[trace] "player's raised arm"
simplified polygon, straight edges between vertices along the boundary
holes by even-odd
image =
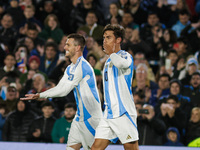
[[[112,63],[118,68],[127,68],[131,65],[132,61],[132,60],[129,54],[125,53],[124,55],[120,56],[115,53],[112,53],[110,56]]]

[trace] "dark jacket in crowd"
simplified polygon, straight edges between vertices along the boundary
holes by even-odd
[[[185,96],[190,97],[191,103],[193,106],[200,106],[200,99],[199,101],[200,95],[200,87],[196,88],[194,88],[194,87],[190,85],[191,86],[187,85],[185,86],[184,86],[182,94]]]
[[[163,143],[163,134],[164,134],[166,130],[166,126],[165,123],[161,120],[157,118],[153,118],[149,121],[140,117],[137,118],[137,123],[139,135],[139,145],[162,145]]]
[[[179,108],[176,108],[175,112],[174,117],[170,118],[167,113],[166,116],[162,116],[161,111],[158,115],[158,118],[162,119],[164,122],[167,128],[172,127],[172,126],[177,128],[181,134],[186,125],[186,121],[187,117],[185,113]]]
[[[200,121],[196,123],[190,122],[189,122],[186,129],[185,142],[186,145],[195,139],[199,137],[200,137]]]
[[[14,46],[16,43],[17,36],[17,32],[14,28],[10,28],[6,29],[1,26],[0,27],[0,43],[2,43],[6,45],[7,46],[8,46],[9,51],[12,52],[13,52]]]
[[[56,120],[54,117],[46,118],[43,117],[43,116],[38,118],[33,121],[29,128],[27,140],[31,142],[48,142],[48,143],[52,142],[51,136],[51,132],[54,124]],[[35,129],[39,129],[41,132],[41,133],[40,137],[37,138],[33,136],[33,133],[37,130]]]
[[[3,128],[3,132],[2,135],[3,141],[11,141],[26,142],[27,140],[28,129],[31,123],[34,119],[36,117],[34,113],[28,110],[30,109],[26,106],[25,111],[20,111],[16,110],[12,112],[7,116],[6,121]]]

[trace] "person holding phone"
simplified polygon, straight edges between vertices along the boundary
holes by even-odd
[[[137,121],[138,127],[139,136],[140,140],[139,139],[139,144],[144,145],[162,145],[162,136],[165,132],[166,130],[166,126],[164,122],[160,119],[156,117],[155,118],[155,113],[154,108],[152,105],[146,104],[141,107],[143,108],[138,109],[139,114],[138,115]]]

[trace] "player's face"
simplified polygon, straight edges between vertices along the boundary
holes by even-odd
[[[103,46],[105,51],[103,51],[107,54],[108,54],[107,49],[109,48],[113,48],[114,46],[115,43],[116,45],[116,39],[114,35],[114,32],[112,31],[108,31],[110,30],[106,31],[105,32],[103,36],[104,38],[103,42]]]
[[[67,39],[67,40],[64,48],[66,52],[65,51],[65,56],[71,58],[75,55],[76,47],[76,45],[74,43],[74,39],[72,38],[71,38]]]

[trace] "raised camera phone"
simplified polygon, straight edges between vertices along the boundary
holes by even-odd
[[[139,113],[142,114],[149,114],[149,110],[147,109],[139,109]]]
[[[22,59],[25,58],[25,49],[21,49],[20,54],[20,56]]]
[[[170,59],[166,59],[165,62],[165,69],[167,70],[171,68],[171,60]]]

